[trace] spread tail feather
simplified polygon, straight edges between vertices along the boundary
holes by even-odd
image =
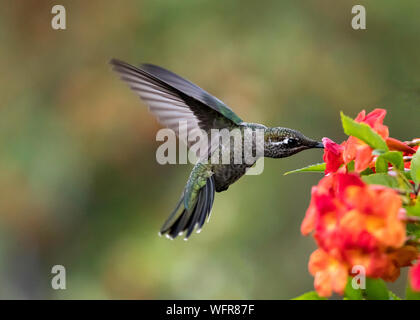
[[[215,186],[214,177],[210,176],[207,180],[205,185],[199,191],[195,205],[189,210],[182,207],[181,213],[177,215],[181,206],[184,202],[184,192],[175,208],[161,228],[160,234],[166,234],[169,238],[173,239],[185,232],[186,232],[184,240],[187,240],[196,226],[198,226],[197,233],[200,232],[206,218],[210,216],[210,212],[213,204],[215,192]]]

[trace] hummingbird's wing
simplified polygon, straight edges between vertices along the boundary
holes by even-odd
[[[201,129],[209,133],[212,128],[217,129],[230,128],[243,122],[230,108],[221,101],[194,84],[163,68],[149,64],[144,64],[138,68],[119,60],[113,59],[110,62],[114,70],[119,73],[122,79],[133,89],[148,106],[150,110],[157,118],[160,123],[173,130],[179,135],[179,121],[187,121],[187,130],[189,136],[194,130],[196,135]]]

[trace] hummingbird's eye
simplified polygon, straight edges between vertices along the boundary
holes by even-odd
[[[299,142],[298,139],[294,138],[286,138],[284,141],[285,144],[290,148],[298,146]]]

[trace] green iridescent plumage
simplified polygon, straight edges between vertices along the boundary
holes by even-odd
[[[210,134],[211,129],[227,129],[231,132],[238,130],[244,136],[245,131],[253,134],[263,132],[263,152],[260,156],[275,158],[287,157],[306,149],[323,147],[321,143],[306,137],[298,131],[281,127],[270,128],[260,124],[243,122],[228,106],[191,82],[163,68],[149,64],[144,64],[137,68],[124,62],[113,59],[111,63],[114,69],[121,76],[149,107],[150,111],[155,115],[159,122],[179,133],[179,121],[187,121],[188,135],[201,129]],[[228,163],[214,162],[208,161],[216,151],[210,148],[206,157],[200,158],[193,168],[178,204],[162,227],[160,232],[173,239],[184,232],[186,240],[196,227],[200,231],[206,218],[210,215],[215,193],[227,190],[229,186],[245,174],[246,170],[254,164],[257,158],[249,162],[235,163],[233,157],[235,145],[230,145],[225,152],[229,152],[230,157]],[[247,146],[255,152],[256,146],[252,144]],[[218,146],[218,139],[209,142],[216,141]]]

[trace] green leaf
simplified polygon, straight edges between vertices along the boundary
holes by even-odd
[[[390,300],[403,300],[391,291],[389,289],[388,293],[389,293]]]
[[[389,292],[385,283],[382,279],[377,279],[369,278],[370,277],[366,278],[366,284],[365,295],[366,299],[371,300],[389,300],[390,296],[389,297]]]
[[[292,299],[293,300],[327,300],[326,298],[320,297],[315,291],[311,291],[306,293],[305,293],[297,297]]]
[[[353,159],[352,161],[347,164],[347,171],[349,172],[353,172],[355,168],[355,163]]]
[[[367,168],[359,174],[362,176],[369,175],[376,173],[371,169],[371,168]]]
[[[389,151],[387,152],[382,154],[377,158],[376,163],[376,172],[380,173],[381,172],[388,172],[388,163],[391,163],[394,167],[395,168],[401,171],[405,170],[404,169],[404,162],[402,153],[397,151]]]
[[[402,172],[407,179],[408,180],[413,180],[411,176],[411,172],[410,170],[408,171],[404,171]]]
[[[311,165],[306,167],[294,170],[284,173],[284,175],[287,175],[292,173],[301,172],[324,172],[326,168],[326,164],[324,163],[319,163],[317,164]]]
[[[387,173],[388,171],[388,160],[387,162],[384,158],[378,157],[376,161],[375,166],[376,172],[381,173]]]
[[[363,141],[371,147],[371,148],[376,149],[387,151],[389,150],[385,142],[380,135],[375,132],[370,126],[364,123],[359,123],[349,117],[345,115],[341,111],[341,118],[344,131],[347,135],[353,136]]]
[[[408,236],[414,239],[415,240],[420,239],[420,227],[416,224],[410,223],[406,225],[407,235]]]
[[[362,176],[362,179],[365,183],[370,184],[381,185],[386,186],[392,188],[398,188],[399,186],[398,180],[394,177],[392,177],[385,173],[378,173],[369,175],[365,176]]]
[[[406,300],[420,300],[420,292],[416,291],[413,291],[409,283],[408,282],[406,289]]]
[[[348,280],[345,288],[344,297],[345,298],[348,300],[363,300],[363,290],[361,289],[354,289],[352,285],[352,277],[348,277]]]
[[[414,155],[411,161],[411,177],[413,181],[417,184],[420,184],[420,147]]]
[[[420,217],[420,201],[416,201],[415,205],[411,206],[407,206],[403,207],[406,209],[408,215],[411,216],[415,216]]]

